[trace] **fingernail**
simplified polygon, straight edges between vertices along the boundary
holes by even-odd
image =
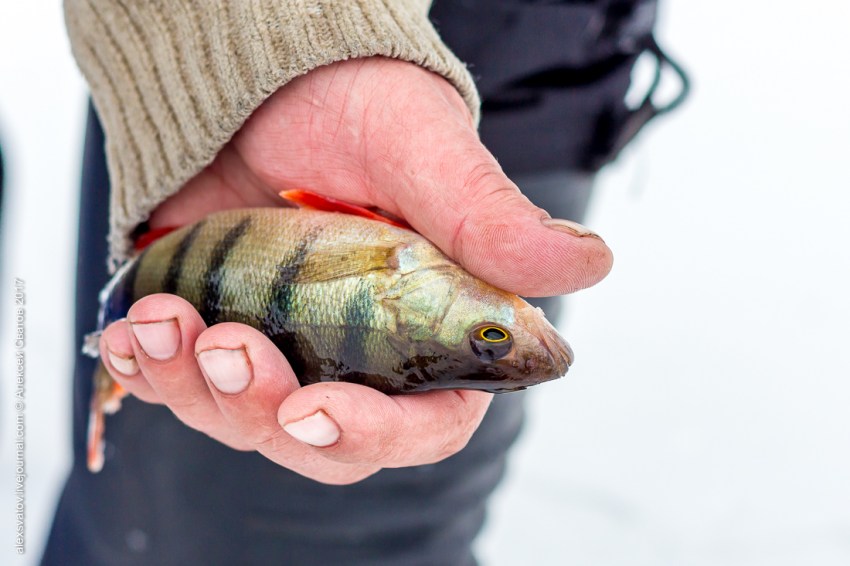
[[[581,224],[568,220],[562,219],[548,218],[542,220],[542,224],[546,227],[580,237],[591,237],[603,240],[600,236],[591,230]]]
[[[283,425],[284,430],[290,435],[301,442],[318,447],[325,447],[333,445],[339,440],[340,434],[340,430],[334,421],[323,411],[321,409],[312,415],[300,420]]]
[[[247,354],[244,348],[237,349],[212,349],[198,353],[198,360],[205,374],[219,391],[226,394],[236,394],[245,390],[252,379],[252,373]]]
[[[131,328],[143,351],[148,357],[160,361],[170,360],[176,353],[180,344],[180,330],[175,318],[170,320],[146,323],[131,323]]]
[[[128,376],[132,376],[139,372],[139,366],[134,356],[125,357],[117,355],[107,348],[108,359],[111,365],[114,369],[123,375]]]

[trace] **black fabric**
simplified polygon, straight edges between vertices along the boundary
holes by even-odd
[[[482,136],[505,169],[515,174],[559,170],[595,172],[612,160],[649,120],[674,107],[684,98],[688,85],[684,72],[659,49],[652,36],[657,8],[657,0],[538,1],[504,0],[436,0],[430,15],[444,39],[462,60],[468,62],[482,96],[483,119],[480,127]],[[636,60],[644,52],[654,57],[659,71],[667,67],[680,77],[681,93],[665,108],[656,108],[650,100],[658,81],[646,94],[644,102],[637,110],[628,108],[624,99]],[[475,33],[470,33],[469,22],[475,22]],[[518,137],[524,141],[521,146],[513,141]]]

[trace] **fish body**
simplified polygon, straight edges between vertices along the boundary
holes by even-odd
[[[562,376],[572,362],[572,352],[540,311],[516,296],[498,289],[470,275],[419,234],[406,229],[348,214],[288,208],[225,210],[157,239],[119,271],[101,295],[100,329],[125,316],[131,304],[145,296],[163,291],[183,297],[199,311],[207,326],[226,321],[244,323],[266,334],[283,353],[303,385],[325,381],[345,381],[363,384],[392,395],[453,387],[497,392],[512,391]],[[102,409],[110,395],[101,376],[92,405],[93,413],[101,409],[99,430],[102,426]]]

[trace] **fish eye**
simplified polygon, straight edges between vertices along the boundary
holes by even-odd
[[[477,357],[483,361],[494,361],[502,358],[508,354],[513,348],[513,341],[509,332],[505,329],[495,325],[489,324],[485,324],[474,329],[470,334],[470,345],[473,352]]]

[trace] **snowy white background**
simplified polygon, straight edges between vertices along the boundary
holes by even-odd
[[[616,268],[604,283],[573,298],[564,330],[579,358],[568,378],[539,388],[532,396],[529,422],[478,548],[488,565],[850,565],[850,208],[850,35],[850,5],[838,2],[695,2],[662,1],[660,42],[692,72],[694,93],[682,111],[651,127],[618,163],[604,172],[587,224],[601,233],[616,253]],[[0,4],[0,131],[8,167],[0,275],[0,563],[36,564],[69,457],[71,329],[76,202],[85,88],[68,53],[58,1]],[[13,276],[27,281],[27,556],[14,558],[12,347]]]

